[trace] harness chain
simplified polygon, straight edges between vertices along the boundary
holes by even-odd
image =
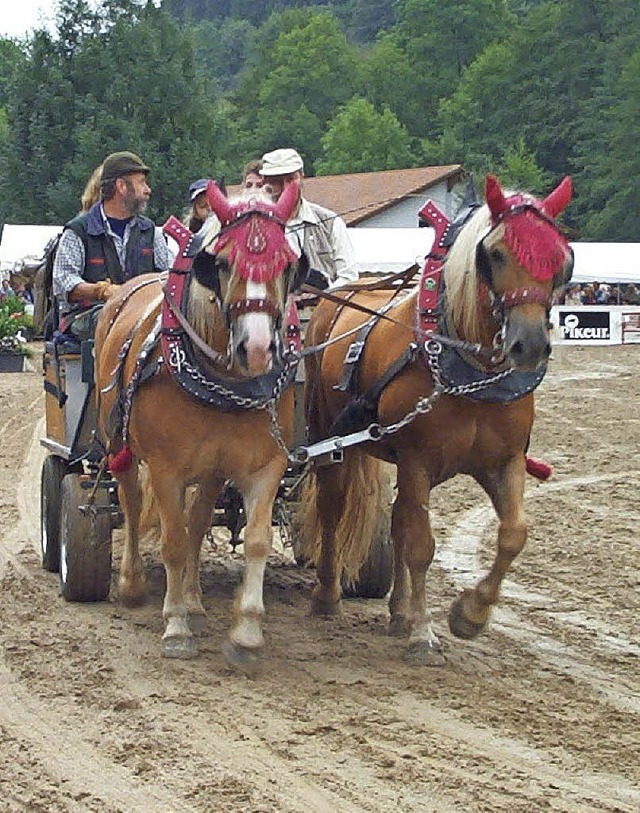
[[[509,369],[500,372],[486,379],[468,383],[451,386],[443,384],[440,372],[439,357],[442,351],[442,343],[432,338],[424,344],[429,368],[434,384],[434,390],[429,396],[418,399],[413,409],[396,422],[385,426],[373,422],[367,429],[368,435],[359,442],[372,441],[377,442],[383,438],[396,433],[410,424],[419,416],[430,412],[441,395],[466,396],[487,388],[510,375],[513,371]],[[308,447],[300,447],[292,453],[287,447],[282,436],[275,407],[276,399],[272,398],[262,408],[267,407],[271,420],[271,433],[280,449],[286,456],[290,463],[300,463],[299,449],[306,449],[308,454],[302,458],[309,460],[315,456],[310,451],[315,444]]]

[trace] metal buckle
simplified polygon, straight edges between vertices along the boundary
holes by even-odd
[[[345,363],[349,364],[354,363],[358,361],[362,353],[364,346],[364,341],[354,341],[350,346],[345,357]]]

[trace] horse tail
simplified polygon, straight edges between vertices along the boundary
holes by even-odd
[[[349,581],[355,581],[364,562],[381,517],[388,523],[388,482],[381,463],[356,447],[346,451],[343,462],[314,472],[306,479],[301,496],[301,508],[296,525],[296,530],[300,540],[300,553],[304,559],[317,564],[321,550],[323,533],[326,529],[333,532],[338,566]],[[336,518],[336,508],[341,502],[342,508],[340,516]]]

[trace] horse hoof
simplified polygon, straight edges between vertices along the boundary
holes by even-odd
[[[207,618],[203,613],[188,613],[188,624],[192,634],[201,636],[205,634],[208,630]]]
[[[311,604],[311,616],[330,618],[342,615],[342,603],[339,601],[329,601],[313,597]]]
[[[162,654],[164,658],[181,659],[192,659],[198,656],[198,651],[196,641],[191,637],[171,637],[163,640],[163,647]]]
[[[448,623],[451,633],[458,638],[466,640],[474,639],[483,629],[486,624],[473,622],[465,616],[464,612],[462,599],[458,598],[452,603],[448,617]]]
[[[412,625],[409,619],[403,615],[395,615],[390,618],[388,629],[388,635],[392,637],[408,637],[411,631]]]
[[[261,650],[242,646],[232,641],[226,641],[222,647],[223,654],[229,667],[244,674],[249,677],[255,677],[260,670],[261,662]]]
[[[437,667],[444,666],[446,662],[439,642],[419,640],[409,644],[404,654],[404,661],[415,666]]]

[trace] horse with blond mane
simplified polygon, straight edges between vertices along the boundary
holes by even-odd
[[[120,599],[128,603],[140,602],[145,592],[145,581],[138,541],[144,482],[150,488],[159,512],[161,553],[167,576],[164,610],[163,656],[189,659],[198,653],[193,632],[203,625],[204,615],[199,578],[199,560],[202,537],[210,524],[212,507],[226,480],[232,480],[243,496],[246,518],[244,541],[246,570],[236,598],[233,625],[224,652],[232,667],[253,669],[262,646],[263,578],[272,538],[271,510],[287,463],[284,444],[291,441],[294,401],[289,387],[295,370],[287,349],[287,306],[296,281],[297,259],[284,238],[284,226],[298,200],[298,186],[292,183],[275,206],[266,198],[230,203],[211,181],[206,195],[222,227],[210,247],[194,253],[192,235],[174,218],[169,231],[182,245],[168,279],[148,275],[130,280],[105,306],[97,328],[95,349],[100,431],[107,444],[111,472],[118,481],[120,502],[125,516],[125,540],[119,582]],[[138,462],[145,462],[149,476],[143,483]],[[191,505],[186,497],[189,486],[197,486]]]
[[[527,527],[523,509],[527,448],[534,417],[534,389],[541,380],[550,354],[549,313],[554,291],[571,279],[573,253],[554,220],[571,200],[571,183],[568,177],[543,201],[521,192],[504,192],[496,178],[487,176],[484,205],[478,207],[462,227],[442,266],[437,307],[420,307],[421,290],[436,289],[436,280],[427,274],[404,298],[378,290],[341,291],[317,308],[307,328],[306,344],[325,348],[307,357],[305,407],[311,440],[346,434],[369,426],[371,441],[345,449],[343,464],[317,467],[309,488],[303,524],[307,554],[316,561],[318,581],[312,597],[312,612],[329,616],[340,611],[342,569],[355,578],[366,555],[381,494],[382,461],[397,465],[397,492],[392,511],[394,582],[389,601],[389,634],[409,636],[407,659],[432,666],[443,663],[442,649],[427,611],[426,575],[435,551],[429,519],[429,499],[432,488],[460,473],[472,476],[488,493],[499,519],[497,554],[488,574],[454,601],[449,614],[449,628],[455,636],[470,640],[485,627],[507,569],[526,543]],[[344,384],[351,335],[375,313],[385,314],[369,326],[356,373],[357,398],[350,398]]]

